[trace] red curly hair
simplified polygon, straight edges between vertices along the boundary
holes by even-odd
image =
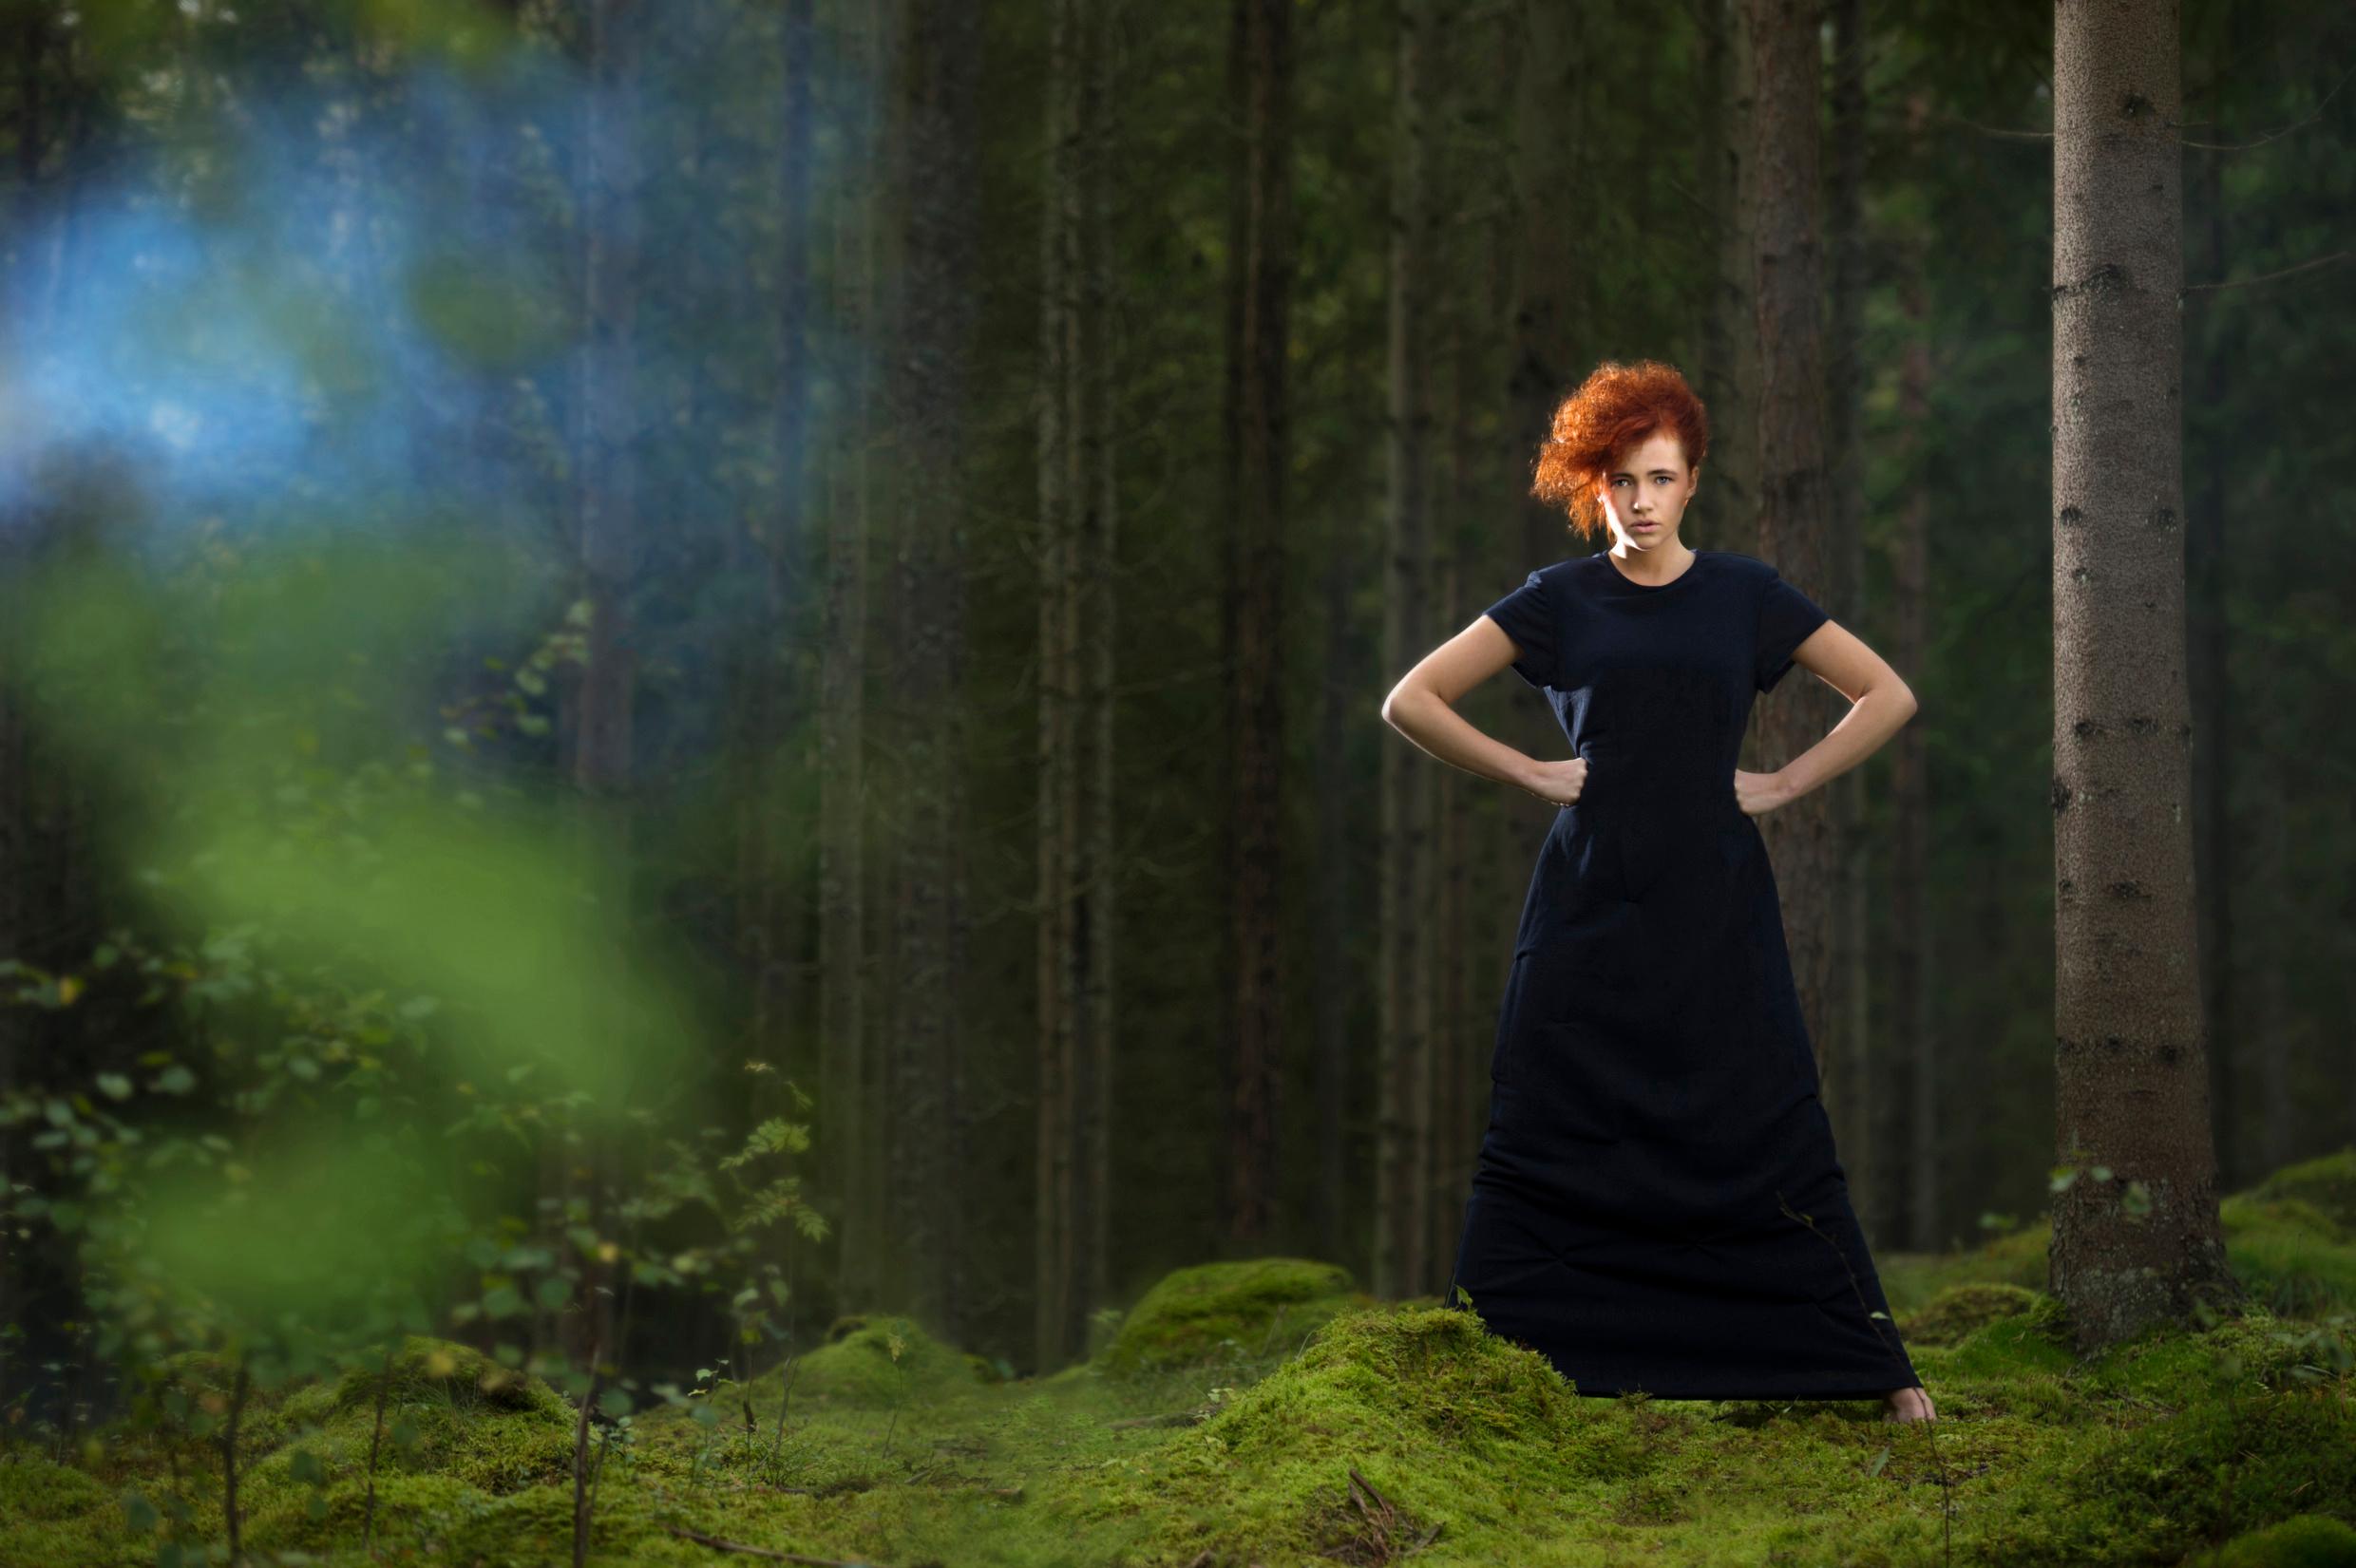
[[[1644,360],[1626,364],[1606,360],[1557,406],[1533,466],[1532,498],[1567,512],[1576,532],[1589,538],[1609,532],[1598,495],[1616,459],[1653,435],[1664,431],[1678,437],[1689,469],[1700,465],[1709,446],[1706,408],[1677,369],[1663,363]]]

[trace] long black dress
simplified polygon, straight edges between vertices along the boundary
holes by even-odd
[[[1541,849],[1523,911],[1494,1042],[1491,1111],[1446,1301],[1545,1355],[1586,1395],[1643,1390],[1665,1398],[1863,1398],[1920,1383],[1900,1341],[1848,1196],[1790,966],[1775,879],[1760,832],[1734,796],[1733,777],[1753,701],[1792,668],[1794,649],[1829,616],[1766,562],[1738,553],[1701,549],[1681,576],[1658,587],[1632,582],[1603,551],[1548,565],[1487,611],[1517,645],[1516,672],[1545,691],[1587,775],[1578,802],[1560,810]]]

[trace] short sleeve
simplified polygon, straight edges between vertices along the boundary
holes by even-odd
[[[1773,689],[1792,667],[1796,647],[1830,618],[1828,613],[1772,569],[1758,613],[1756,671],[1758,690],[1764,692]]]
[[[1555,683],[1557,622],[1549,590],[1540,572],[1533,570],[1523,584],[1483,612],[1505,631],[1519,652],[1512,668],[1529,684],[1543,689]]]

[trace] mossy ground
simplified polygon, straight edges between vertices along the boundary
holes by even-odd
[[[1045,1378],[1003,1383],[904,1319],[845,1320],[795,1368],[780,1432],[778,1371],[712,1393],[712,1426],[670,1408],[637,1415],[599,1477],[593,1562],[715,1565],[740,1560],[677,1531],[842,1561],[997,1565],[1428,1564],[2173,1564],[2266,1568],[2356,1564],[2356,1411],[2348,1369],[2356,1260],[2344,1195],[2356,1195],[2356,1149],[2228,1200],[2229,1244],[2258,1306],[2201,1332],[2152,1336],[2081,1363],[2069,1351],[2058,1305],[2041,1294],[2042,1241],[2030,1232],[1965,1256],[1882,1259],[1890,1301],[1943,1418],[1935,1426],[1886,1425],[1873,1402],[1706,1402],[1579,1397],[1542,1359],[1427,1301],[1382,1305],[1355,1294],[1341,1271],[1291,1259],[1181,1271],[1142,1300],[1094,1361]],[[413,1340],[396,1361],[387,1394],[412,1440],[381,1455],[375,1485],[378,1560],[535,1566],[567,1559],[572,1407],[544,1384],[509,1377],[464,1348]],[[273,1396],[254,1415],[240,1494],[251,1558],[356,1565],[377,1379],[363,1375]],[[157,1538],[129,1530],[122,1497],[169,1491],[173,1454],[150,1438],[106,1433],[76,1454],[0,1450],[0,1563],[154,1563]],[[221,1540],[218,1473],[194,1444],[177,1454],[195,1540]]]

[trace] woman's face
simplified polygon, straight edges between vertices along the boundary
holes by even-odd
[[[1681,443],[1673,432],[1658,432],[1624,453],[1601,485],[1602,504],[1613,531],[1615,547],[1624,544],[1642,552],[1675,546],[1682,514],[1698,484],[1699,469],[1687,467]]]

